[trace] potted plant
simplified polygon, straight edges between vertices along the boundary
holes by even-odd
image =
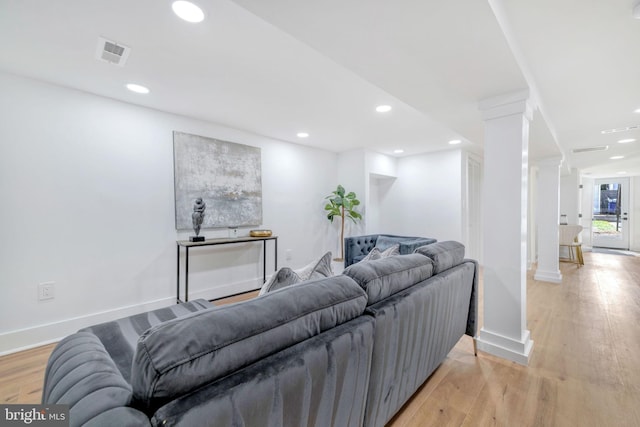
[[[344,261],[344,239],[345,217],[351,219],[354,223],[362,219],[362,215],[354,209],[357,206],[361,204],[354,192],[346,193],[345,189],[342,185],[338,185],[336,189],[324,199],[328,199],[328,201],[324,208],[327,213],[327,218],[333,223],[334,217],[339,216],[341,219],[341,232],[340,236],[341,252],[341,257],[334,260],[338,261]]]

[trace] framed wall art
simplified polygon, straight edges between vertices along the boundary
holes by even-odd
[[[202,228],[217,228],[261,225],[262,221],[261,148],[211,138],[173,131],[174,157],[174,182],[176,230],[184,230],[193,229],[192,216],[195,199],[202,198],[206,207]]]

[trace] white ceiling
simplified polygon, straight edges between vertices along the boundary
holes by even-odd
[[[194,25],[178,19],[171,10],[171,0],[0,0],[0,36],[4,42],[0,57],[0,69],[140,105],[219,123],[281,140],[321,147],[338,152],[360,147],[388,154],[401,147],[405,155],[448,149],[448,139],[462,139],[467,150],[482,151],[483,125],[477,106],[479,100],[529,87],[539,108],[532,123],[530,156],[534,159],[565,155],[566,164],[597,176],[626,170],[628,174],[640,174],[640,130],[602,136],[600,130],[640,124],[640,115],[632,111],[640,107],[640,20],[631,19],[632,0],[496,0],[400,1],[365,0],[306,2],[298,0],[196,0],[206,13],[206,21]],[[94,59],[99,35],[133,48],[125,66],[120,68]],[[607,152],[573,155],[572,148],[609,145]],[[131,81],[151,88],[149,95],[136,95],[123,87]],[[377,104],[390,104],[395,108],[384,116],[373,111]],[[635,136],[638,142],[622,145],[615,141]],[[312,135],[303,141],[294,136],[301,130]],[[627,156],[621,161],[608,160],[615,153]]]

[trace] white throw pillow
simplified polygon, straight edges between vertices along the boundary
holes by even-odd
[[[392,256],[399,255],[399,243],[391,246],[383,251],[376,247],[375,247],[359,262],[366,261],[374,261],[380,259],[386,258]]]
[[[378,260],[377,259],[381,259],[381,253],[379,249],[375,247],[359,262]]]
[[[386,258],[392,256],[398,255],[400,254],[399,249],[399,244],[395,244],[385,250],[381,252],[381,258]]]

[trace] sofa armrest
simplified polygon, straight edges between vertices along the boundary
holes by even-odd
[[[120,427],[130,427],[151,426],[149,418],[142,412],[130,407],[117,407],[101,413],[84,424],[83,427],[111,427],[115,426]]]
[[[131,387],[124,379],[98,337],[89,332],[79,332],[64,339],[57,345],[49,359],[45,374],[42,404],[62,404],[69,405],[69,420],[71,426],[90,425],[107,425],[107,412],[118,418],[118,426],[135,425],[149,425],[148,417],[136,409],[128,407],[132,397]]]
[[[399,250],[400,254],[411,254],[419,247],[435,243],[438,241],[432,238],[417,238],[412,240],[407,240],[399,243]]]
[[[477,334],[478,322],[478,286],[480,270],[478,261],[470,259],[466,259],[462,262],[470,262],[474,264],[474,274],[471,293],[467,323],[465,334],[475,339]]]

